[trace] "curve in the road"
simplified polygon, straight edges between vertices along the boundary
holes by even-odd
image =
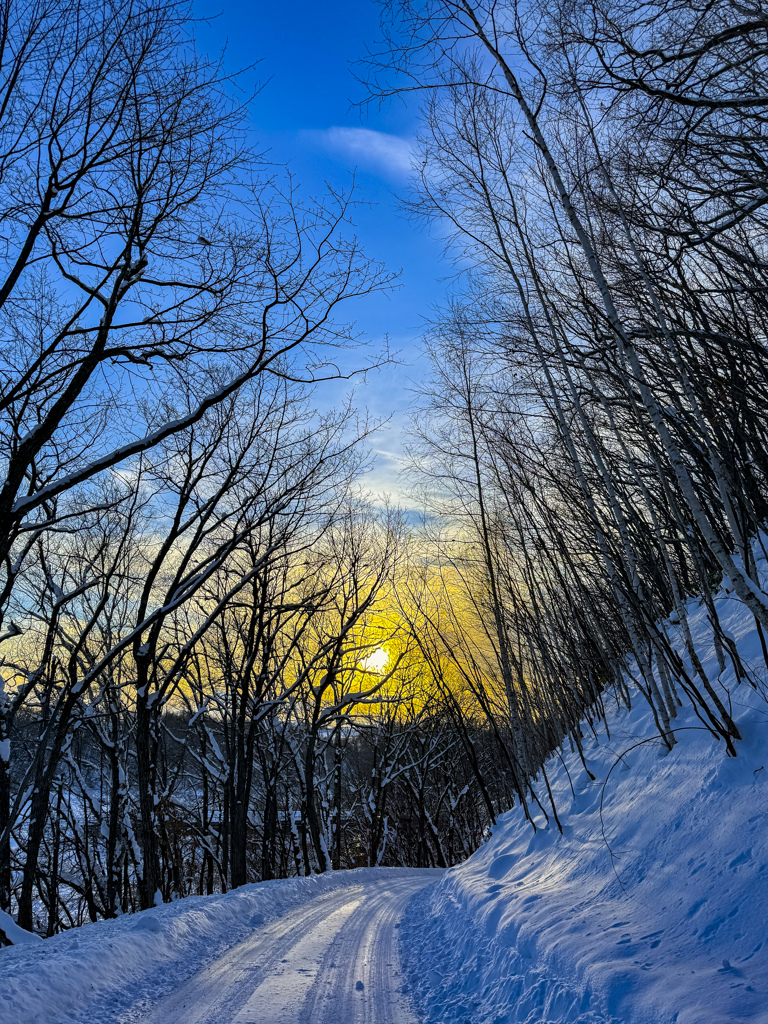
[[[355,883],[309,901],[306,905],[265,926],[161,1000],[144,1019],[147,1024],[417,1024],[413,1010],[403,993],[397,946],[397,930],[406,905],[415,892],[434,881],[436,872],[404,871],[401,877]]]

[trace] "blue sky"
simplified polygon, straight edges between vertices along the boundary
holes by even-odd
[[[398,213],[396,195],[407,183],[410,140],[418,125],[418,106],[399,102],[362,112],[350,105],[364,96],[351,66],[378,37],[379,6],[372,0],[294,0],[290,3],[244,2],[240,0],[196,0],[196,14],[214,19],[198,29],[200,47],[213,54],[226,46],[226,64],[233,70],[260,61],[252,78],[265,84],[252,109],[257,137],[272,161],[288,164],[302,188],[310,193],[322,190],[325,180],[338,187],[348,184],[353,170],[365,205],[355,213],[356,231],[370,256],[401,272],[400,287],[390,296],[370,296],[355,307],[358,328],[375,341],[386,334],[405,365],[381,371],[358,396],[376,417],[393,414],[392,424],[374,442],[380,453],[376,471],[367,481],[374,490],[393,490],[404,425],[411,400],[408,384],[425,373],[418,346],[424,316],[445,293],[449,267],[442,259],[441,243]]]

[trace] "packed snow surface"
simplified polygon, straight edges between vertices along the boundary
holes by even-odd
[[[538,812],[536,833],[517,808],[501,817],[487,845],[414,899],[403,933],[404,960],[416,1001],[428,1024],[705,1024],[768,1023],[768,715],[764,665],[751,617],[736,600],[720,595],[717,612],[745,662],[753,666],[757,689],[725,672],[718,686],[744,738],[734,759],[713,739],[690,708],[682,708],[675,723],[677,743],[669,754],[654,729],[652,717],[640,693],[634,693],[631,712],[614,702],[608,713],[608,730],[584,725],[586,763],[596,781],[591,781],[577,753],[568,747],[546,764],[564,834]],[[706,611],[693,602],[690,619],[695,642],[711,681],[719,678]],[[548,810],[545,786],[535,787]]]
[[[441,872],[398,869],[363,869],[245,886],[223,896],[191,897],[119,920],[87,925],[36,944],[10,947],[0,952],[0,1024],[273,1024],[417,1024],[411,1004],[403,995],[396,940],[403,910],[416,891],[435,881]]]

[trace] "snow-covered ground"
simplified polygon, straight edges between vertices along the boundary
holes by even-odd
[[[585,723],[585,751],[593,782],[573,749],[554,756],[547,766],[565,834],[540,819],[535,833],[517,808],[501,818],[490,840],[464,864],[446,873],[369,869],[246,886],[224,896],[190,898],[131,917],[84,927],[44,941],[35,940],[0,951],[0,1024],[182,1024],[415,1024],[416,1016],[432,1024],[768,1024],[768,710],[766,674],[752,622],[736,599],[720,594],[718,612],[746,663],[752,663],[757,689],[725,672],[719,684],[744,737],[732,759],[687,707],[674,722],[678,741],[671,753],[660,743],[644,700],[636,693],[631,711],[614,703],[596,737]],[[710,679],[718,676],[705,610],[691,603],[691,626]]]
[[[214,1024],[337,1024],[360,1021],[369,1024],[416,1024],[410,1005],[400,992],[403,982],[397,959],[397,933],[404,908],[415,892],[443,873],[400,869],[361,869],[325,875],[248,885],[223,896],[193,897],[118,920],[86,925],[39,943],[11,947],[0,952],[0,1024]]]
[[[675,722],[678,743],[670,754],[657,738],[647,706],[637,693],[631,712],[614,705],[608,716],[610,739],[602,728],[584,747],[593,783],[572,750],[546,765],[565,832],[561,837],[553,824],[534,833],[517,808],[501,818],[490,841],[468,860],[415,898],[403,929],[405,966],[415,1000],[429,1024],[734,1024],[741,1021],[768,1024],[768,701],[745,682],[736,687],[732,675],[724,674],[722,691],[744,736],[736,758],[728,757],[688,707]],[[717,610],[743,658],[766,676],[753,623],[736,600],[720,595]],[[711,680],[719,677],[705,612],[692,602],[691,626]]]

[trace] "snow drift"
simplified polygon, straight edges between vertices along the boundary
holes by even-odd
[[[589,779],[576,752],[566,749],[546,765],[565,834],[539,816],[535,834],[517,807],[502,817],[487,845],[416,898],[402,934],[406,969],[414,998],[428,1021],[449,1024],[730,1024],[740,1021],[768,1023],[768,710],[763,682],[765,670],[752,620],[737,600],[720,594],[717,612],[745,662],[753,667],[757,689],[724,673],[719,685],[743,736],[736,758],[727,756],[723,742],[716,743],[690,708],[683,708],[674,724],[678,743],[670,754],[657,736],[649,710],[638,693],[630,711],[614,704],[596,738],[584,724],[586,762],[596,781]],[[719,677],[706,612],[693,601],[689,616],[696,645],[711,680]]]

